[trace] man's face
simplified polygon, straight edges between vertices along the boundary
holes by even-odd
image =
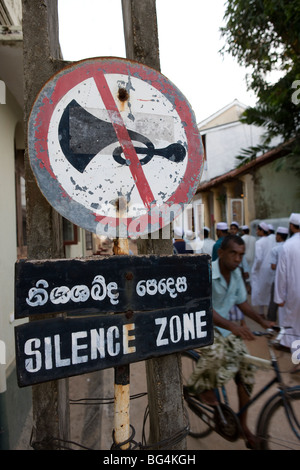
[[[243,256],[245,252],[245,246],[243,245],[238,244],[232,241],[231,241],[226,249],[220,249],[218,253],[220,261],[227,270],[232,271],[236,269],[240,264],[242,261]]]
[[[230,226],[230,230],[229,231],[231,234],[236,235],[238,232],[238,227],[234,224]]]
[[[263,230],[260,228],[258,226],[256,232],[257,236],[262,237],[264,234]]]

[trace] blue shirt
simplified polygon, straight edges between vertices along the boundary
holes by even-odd
[[[218,251],[221,245],[224,238],[224,236],[222,236],[216,241],[213,247],[212,254],[212,261],[215,261],[218,257]]]
[[[219,269],[219,259],[216,260],[212,262],[212,305],[214,310],[221,316],[229,320],[229,310],[235,305],[239,305],[247,300],[247,294],[243,279],[239,268],[238,268],[231,272],[229,286]],[[228,336],[231,332],[228,330],[218,327],[223,336]]]

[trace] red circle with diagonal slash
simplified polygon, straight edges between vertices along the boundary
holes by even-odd
[[[62,215],[73,223],[97,234],[111,235],[121,224],[128,237],[134,237],[155,231],[170,223],[170,210],[175,207],[174,216],[179,215],[184,205],[190,202],[197,189],[200,179],[203,166],[203,153],[201,140],[192,109],[182,93],[162,74],[142,64],[118,58],[96,58],[78,62],[63,69],[49,80],[44,86],[37,97],[33,106],[29,120],[28,131],[28,141],[30,162],[40,188],[51,205]],[[70,90],[92,76],[108,113],[136,187],[145,207],[146,213],[137,217],[112,217],[100,214],[80,204],[69,195],[67,190],[62,185],[52,168],[50,155],[51,149],[49,143],[49,127],[55,109],[64,97]],[[174,107],[179,117],[186,138],[187,158],[187,163],[184,174],[180,180],[176,189],[165,202],[163,206],[158,205],[151,189],[151,181],[148,181],[120,113],[116,102],[105,79],[107,74],[125,75],[135,77],[149,84],[164,96]]]

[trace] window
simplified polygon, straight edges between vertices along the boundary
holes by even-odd
[[[239,223],[240,226],[243,225],[244,216],[243,211],[243,199],[231,199],[231,221],[235,221]]]
[[[68,245],[77,244],[79,240],[78,239],[78,227],[68,220],[64,218],[63,219],[63,235],[64,245]]]
[[[194,202],[194,217],[195,231],[196,237],[200,232],[201,234],[203,233],[204,221],[204,205],[202,202],[202,200],[199,200]]]

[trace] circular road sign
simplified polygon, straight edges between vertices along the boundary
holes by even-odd
[[[29,159],[40,189],[50,204],[63,216],[75,224],[97,234],[123,238],[136,237],[153,232],[166,225],[182,211],[184,204],[188,204],[196,191],[202,171],[203,155],[201,140],[192,109],[182,93],[162,74],[140,63],[118,58],[95,58],[74,63],[53,76],[44,86],[36,98],[29,118],[28,133]]]

